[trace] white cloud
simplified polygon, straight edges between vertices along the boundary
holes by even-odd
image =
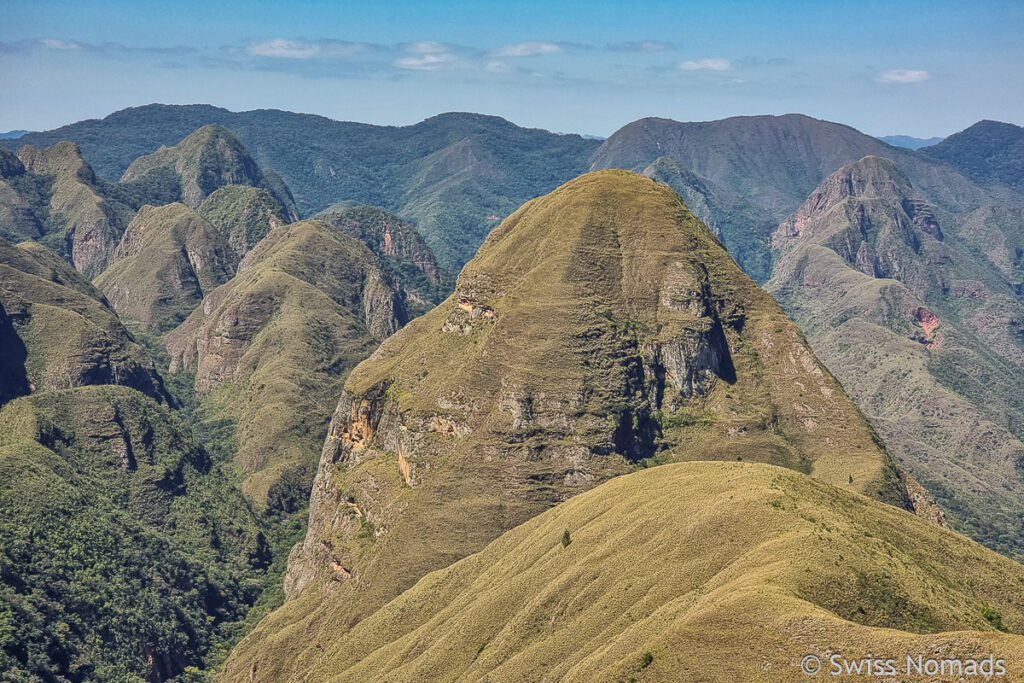
[[[308,59],[318,55],[320,51],[319,45],[277,38],[271,40],[254,43],[248,46],[247,51],[250,55],[275,58],[296,59]]]
[[[485,69],[486,71],[499,73],[503,72],[507,72],[511,70],[511,67],[507,64],[503,62],[499,61],[490,61],[485,64]]]
[[[43,38],[39,42],[47,48],[57,50],[72,50],[79,49],[81,45],[72,41],[68,41],[54,38]]]
[[[539,41],[529,41],[520,43],[503,46],[493,51],[491,54],[497,57],[524,57],[545,54],[550,54],[563,52],[563,49],[555,43]]]
[[[403,69],[432,71],[441,69],[456,65],[462,60],[450,53],[445,53],[435,54],[431,53],[416,57],[411,57],[401,58],[394,61],[395,66]]]
[[[409,43],[404,46],[406,51],[415,54],[440,54],[448,52],[448,48],[443,44],[433,41],[418,41]]]
[[[696,60],[684,61],[678,65],[680,69],[687,71],[699,70],[722,71],[730,70],[732,66],[730,60],[723,58],[703,58]]]
[[[930,72],[923,70],[893,69],[880,72],[877,76],[875,80],[880,82],[893,83],[913,83],[922,82],[930,78]]]

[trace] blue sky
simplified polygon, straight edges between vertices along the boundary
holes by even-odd
[[[797,112],[849,124],[872,134],[948,135],[984,117],[1024,124],[1024,2],[888,2],[819,0],[815,2],[494,2],[200,1],[3,0],[0,14],[0,129],[44,129],[146,103],[209,103],[233,109],[274,108],[315,113],[338,119],[402,125],[445,111],[474,111],[503,116],[523,125],[604,136],[642,115],[699,121],[737,115]]]

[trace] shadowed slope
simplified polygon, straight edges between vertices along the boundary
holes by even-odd
[[[4,373],[12,373],[15,384],[5,387],[6,398],[39,390],[65,389],[88,384],[120,384],[133,387],[161,401],[168,399],[151,359],[142,347],[135,343],[99,292],[66,262],[40,244],[28,242],[15,246],[0,239],[0,304],[6,315],[0,326],[0,343],[6,351],[0,361]]]

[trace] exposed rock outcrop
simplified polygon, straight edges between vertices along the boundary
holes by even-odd
[[[48,243],[71,261],[80,272],[90,279],[100,274],[110,261],[121,236],[133,213],[127,205],[105,197],[98,186],[97,178],[73,142],[61,142],[41,150],[26,144],[18,153],[26,171],[40,179],[46,180],[42,200],[36,211],[45,214],[46,231],[51,234]]]
[[[1018,272],[1013,260],[1019,210],[1006,207],[979,209],[963,218],[947,214],[949,222],[940,228],[934,214],[891,161],[870,156],[833,172],[773,235],[778,258],[768,288],[806,333],[816,352],[836,374],[874,424],[900,463],[945,507],[951,526],[1002,552],[1019,557],[1024,550],[1024,481],[1012,465],[1014,454],[1024,447],[1024,407],[1018,399],[1024,380],[1024,349],[1011,335],[1012,320],[1024,317],[1024,304],[1014,283]]]

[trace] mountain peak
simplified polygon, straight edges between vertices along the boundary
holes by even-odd
[[[172,147],[163,146],[154,153],[137,158],[128,168],[122,177],[121,182],[154,182],[160,176],[170,174],[177,177],[183,203],[194,209],[198,208],[204,199],[220,188],[230,185],[240,185],[266,188],[285,210],[290,219],[296,220],[298,215],[292,196],[276,174],[264,172],[236,135],[222,125],[214,123],[198,128]]]
[[[93,184],[96,180],[95,174],[85,161],[77,144],[70,141],[61,141],[42,150],[31,145],[25,145],[18,151],[18,156],[27,171],[33,173],[60,176],[66,174],[88,184]]]
[[[840,168],[824,179],[796,212],[780,224],[773,238],[775,245],[788,251],[794,244],[793,237],[799,242],[820,244],[834,251],[852,266],[871,277],[901,279],[920,291],[937,285],[935,272],[923,265],[923,255],[944,238],[933,210],[892,160],[876,156],[868,156]]]

